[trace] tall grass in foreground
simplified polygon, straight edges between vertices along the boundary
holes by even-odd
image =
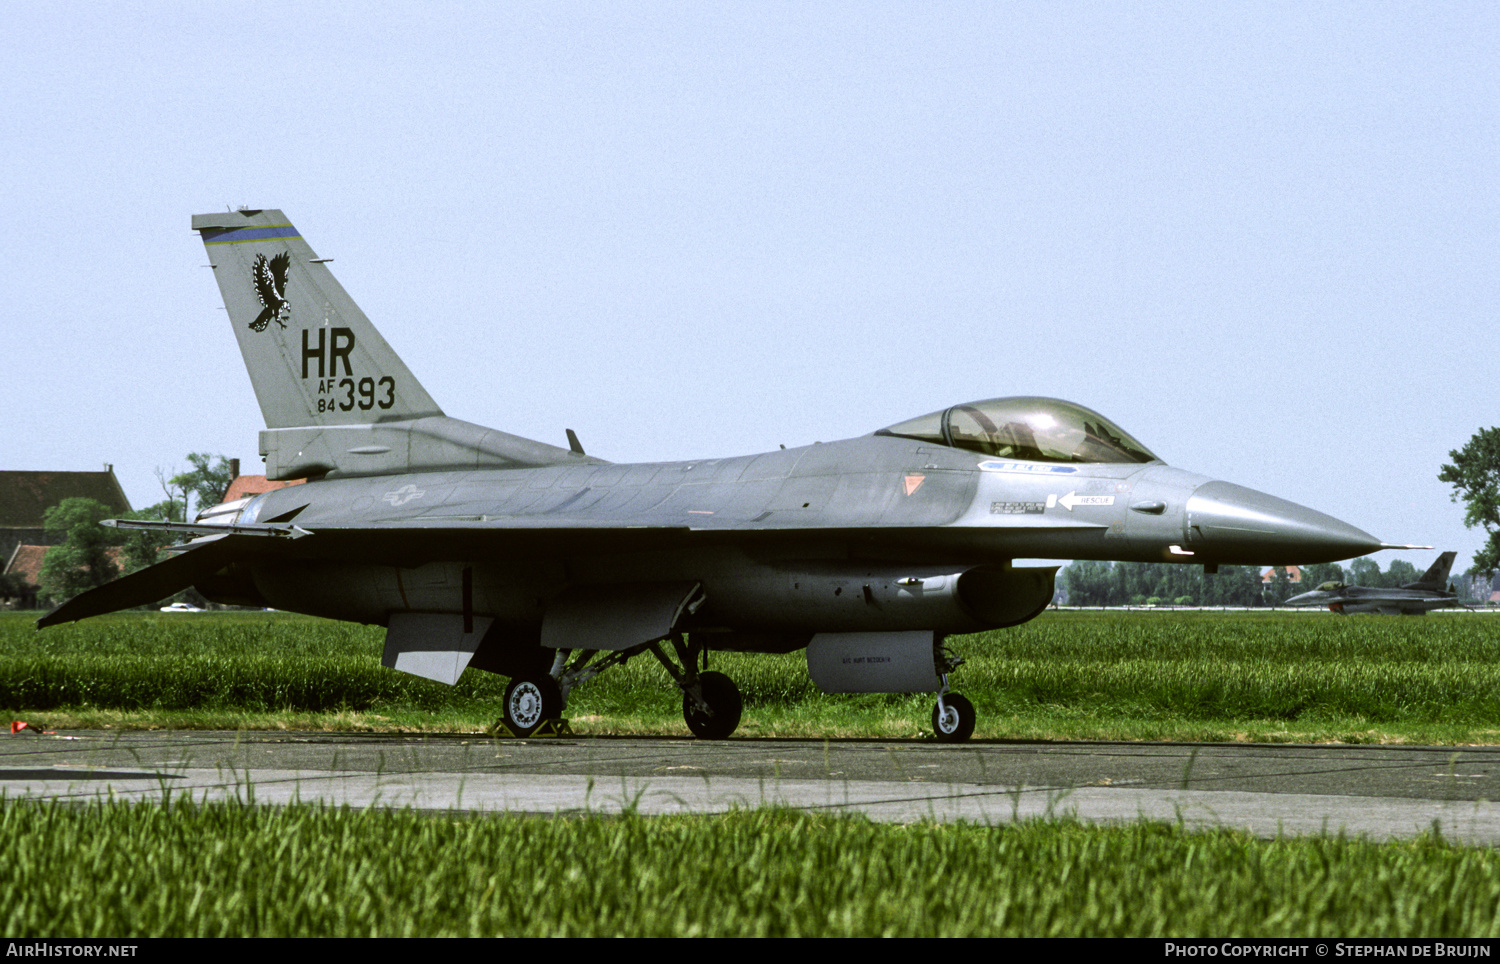
[[[1096,829],[1072,823],[1026,823],[1002,827],[920,824],[901,827],[773,809],[712,817],[450,817],[398,811],[184,804],[0,804],[1,931],[13,937],[130,936],[748,935],[771,936],[1497,936],[1500,853],[1449,845],[1436,838],[1381,844],[1330,838],[1261,841],[1237,832],[1194,833],[1155,823]]]
[[[1023,627],[951,639],[950,647],[968,660],[952,679],[980,711],[977,736],[1463,742],[1500,742],[1500,617],[1462,613],[1415,618],[1300,613],[1192,613],[1049,612]],[[471,670],[452,688],[380,667],[382,629],[274,613],[179,615],[128,612],[36,633],[24,614],[0,614],[0,707],[17,712],[124,713],[119,723],[141,725],[274,726],[286,714],[302,714],[296,725],[478,728],[496,719],[505,679]],[[712,664],[735,679],[746,697],[742,735],[913,736],[926,725],[930,696],[822,696],[808,679],[803,656],[712,655]],[[644,655],[574,691],[568,710],[581,732],[684,732],[678,698],[655,661]]]

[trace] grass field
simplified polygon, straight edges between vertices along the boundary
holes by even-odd
[[[714,817],[535,818],[426,816],[407,811],[171,805],[0,805],[1,931],[12,936],[1080,936],[1495,937],[1500,899],[1500,852],[1448,845],[1436,837],[1383,845],[1337,838],[1263,841],[1235,832],[1191,833],[1160,823],[1098,829],[1071,823],[1025,823],[1001,827],[873,824],[867,821],[762,809]]]
[[[1500,743],[1500,618],[1467,613],[1411,618],[1275,612],[1049,612],[1023,627],[953,639],[950,646],[969,661],[954,676],[955,688],[971,698],[979,711],[977,738]],[[0,706],[14,717],[64,726],[478,730],[495,721],[505,679],[471,671],[451,688],[380,667],[382,630],[278,613],[124,613],[36,633],[31,614],[0,614]],[[808,679],[803,656],[713,655],[712,666],[733,676],[745,695],[745,717],[738,735],[915,737],[929,727],[930,695],[823,696]],[[685,733],[679,698],[649,655],[575,690],[567,713],[579,733]]]
[[[768,809],[708,817],[462,817],[397,811],[164,804],[69,806],[0,800],[0,930],[15,936],[695,935],[1496,937],[1500,897],[1500,852],[1427,838],[1383,844],[1329,837],[1263,841],[1232,831],[1197,833],[1161,823],[1099,828],[1068,822],[896,826]],[[1311,614],[1050,612],[1025,627],[951,641],[968,661],[955,681],[979,708],[978,738],[1500,742],[1500,619],[1466,614],[1410,619]],[[14,717],[57,726],[478,730],[493,721],[505,680],[471,672],[452,689],[380,667],[381,630],[274,613],[179,615],[126,613],[36,633],[27,614],[0,614],[0,705]],[[821,696],[809,682],[801,654],[785,657],[714,656],[746,693],[744,735],[918,736],[927,723],[930,696]],[[678,698],[655,663],[645,658],[576,691],[568,714],[579,732],[685,734]]]

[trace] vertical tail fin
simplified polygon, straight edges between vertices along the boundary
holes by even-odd
[[[1441,554],[1425,573],[1419,581],[1406,585],[1401,588],[1424,589],[1443,591],[1447,589],[1447,585],[1452,565],[1456,557],[1456,552],[1450,551]]]
[[[548,465],[580,460],[597,463],[602,460],[447,417],[328,270],[280,210],[243,210],[235,212],[193,216],[192,225],[204,241],[267,427],[260,435],[260,450],[270,479],[314,478],[329,475],[389,475],[427,470]]]
[[[192,227],[202,236],[268,429],[371,424],[444,414],[329,271],[280,210],[243,211],[193,216]]]

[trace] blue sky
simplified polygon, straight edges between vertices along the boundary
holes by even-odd
[[[1496,363],[1500,8],[1492,4],[676,3],[276,4],[25,4],[10,10],[0,44],[0,164],[9,208],[0,241],[7,418],[0,468],[89,470],[111,462],[134,505],[157,501],[156,469],[179,470],[190,450],[236,456],[253,472],[260,418],[190,215],[244,205],[284,209],[449,415],[557,444],[574,427],[591,453],[616,461],[713,457],[848,437],[961,401],[1024,393],[1064,397],[1104,412],[1172,464],[1257,488],[1338,516],[1386,540],[1458,549],[1464,566],[1481,541],[1435,476],[1449,453],[1497,416]],[[1423,569],[1435,553],[1384,553],[1409,559]]]

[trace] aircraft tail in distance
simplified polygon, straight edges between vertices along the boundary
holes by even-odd
[[[1443,591],[1447,590],[1449,577],[1457,553],[1453,551],[1448,551],[1441,554],[1418,581],[1404,586],[1401,588]]]

